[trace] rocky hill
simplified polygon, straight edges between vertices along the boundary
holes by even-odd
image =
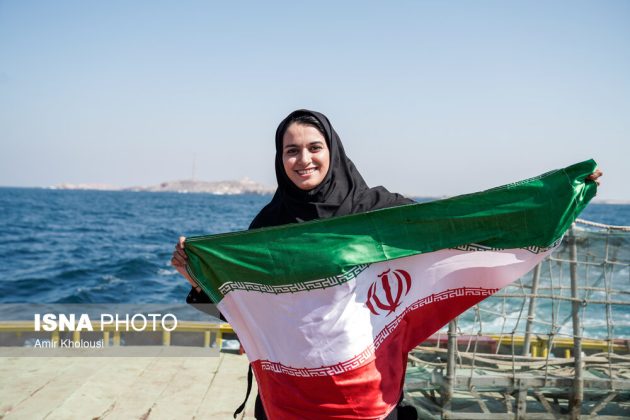
[[[253,193],[258,194],[274,193],[275,189],[270,188],[246,178],[239,181],[228,181],[210,182],[204,181],[184,180],[164,182],[158,185],[146,187],[139,187],[129,188],[132,190],[158,192],[178,192],[201,193],[208,193],[224,195]]]
[[[103,184],[72,184],[66,183],[56,185],[50,188],[56,189],[79,190],[131,191],[166,192],[195,193],[207,193],[221,195],[248,194],[267,194],[272,193],[276,190],[255,182],[247,178],[237,181],[226,181],[212,182],[192,180],[180,180],[163,182],[157,185],[149,186],[138,186],[126,188]]]

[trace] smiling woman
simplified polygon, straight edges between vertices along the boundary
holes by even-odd
[[[391,193],[381,186],[370,188],[345,152],[340,138],[325,115],[310,110],[297,110],[288,115],[278,126],[275,138],[276,155],[275,168],[278,187],[271,202],[264,207],[251,223],[250,229],[274,226],[352,214],[412,203],[413,201],[395,193]],[[187,257],[184,251],[184,238],[181,238],[173,257],[173,265],[194,286],[186,301],[190,303],[206,303],[211,301],[186,271]],[[381,411],[376,417],[406,419],[417,418],[412,407],[396,406],[403,394],[401,389],[396,391],[394,400],[380,407]],[[256,404],[256,419],[267,419],[265,411],[277,412],[279,406],[277,400],[283,396],[273,389],[267,389],[267,394],[258,397]],[[334,410],[339,416],[349,411],[369,409],[365,407],[356,407],[351,398]],[[301,413],[300,418],[313,417],[315,413]],[[335,417],[334,413],[330,413],[331,418]]]
[[[282,337],[298,337],[304,330],[294,325],[294,320],[318,319],[305,330],[312,331],[329,328],[323,321],[330,320],[338,329],[346,300],[329,296],[317,302],[311,294],[308,302],[294,307],[285,302],[269,305],[275,318],[247,318],[248,310],[258,304],[248,304],[233,311],[226,307],[225,314],[241,338],[244,348],[254,365],[260,394],[256,404],[256,419],[265,419],[268,412],[272,418],[325,418],[416,419],[415,409],[402,405],[402,389],[407,353],[394,346],[391,354],[379,360],[384,364],[372,374],[358,374],[351,380],[336,373],[332,377],[314,381],[301,395],[290,376],[273,375],[256,368],[261,363],[273,359],[275,363],[287,354],[293,358],[294,352],[282,346],[278,354],[257,356],[259,344],[255,339],[248,341],[247,331],[268,333],[267,327],[280,331]],[[263,208],[251,223],[250,229],[276,226],[354,214],[413,203],[409,199],[380,187],[369,187],[346,154],[341,141],[326,116],[315,111],[297,110],[288,115],[277,128],[275,139],[275,168],[278,187],[270,203]],[[403,269],[381,280],[387,297],[379,306],[377,285],[368,290],[364,309],[376,317],[382,309],[392,313],[398,308],[404,283],[405,297],[411,286],[411,278]],[[283,248],[271,264],[275,269],[284,265],[286,269],[271,280],[282,282],[300,269],[305,269],[309,282],[318,279],[314,274],[322,265],[309,267],[306,260],[335,254],[337,244],[306,250],[301,259],[288,248]],[[211,300],[191,276],[189,262],[182,237],[173,257],[173,265],[194,286],[186,300],[190,303],[207,303]],[[359,354],[361,350],[346,346],[345,341],[330,340],[323,354]],[[361,328],[356,322],[342,331],[353,337],[355,332],[375,330],[374,323]],[[297,355],[287,366],[307,366],[309,350]],[[395,298],[391,294],[389,277],[398,279],[399,293]],[[428,239],[441,238],[441,235],[415,236],[412,242],[426,244]],[[436,317],[419,318],[418,325],[431,326]],[[225,260],[210,264],[212,270],[223,271]],[[276,243],[277,238],[255,242],[264,247]],[[261,289],[244,292],[244,296],[257,298]],[[597,182],[601,172],[595,171],[587,179]],[[352,302],[363,292],[348,292]],[[513,228],[527,219],[520,218],[509,226]],[[457,239],[458,231],[448,235],[450,241]],[[223,303],[229,302],[217,294],[212,296]],[[338,305],[341,311],[330,310],[329,305]],[[453,226],[454,217],[445,221],[447,226]],[[319,354],[323,347],[318,344],[313,352]],[[365,249],[379,249],[380,245],[371,245]],[[560,200],[553,195],[548,197],[551,202]],[[292,348],[296,346],[297,340],[290,340]],[[318,359],[315,364],[321,368],[323,362]],[[300,247],[305,236],[299,234]],[[356,340],[349,340],[347,344],[356,345]],[[368,232],[367,227],[361,227],[360,232]],[[291,389],[295,394],[288,395],[286,389]],[[198,278],[202,284],[208,278]],[[317,313],[327,307],[325,314]],[[294,302],[292,294],[287,300]],[[374,296],[375,306],[370,303]],[[429,224],[419,223],[424,228]],[[383,269],[382,276],[389,272]],[[532,233],[533,226],[526,231]],[[316,342],[308,338],[306,342]]]

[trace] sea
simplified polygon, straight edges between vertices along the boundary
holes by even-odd
[[[31,188],[0,188],[0,303],[170,303],[182,303],[190,288],[188,284],[170,265],[171,256],[179,236],[193,236],[245,230],[258,211],[271,199],[271,195],[218,195],[198,193],[62,190]],[[588,205],[580,217],[595,222],[614,225],[630,225],[630,204],[595,204]]]

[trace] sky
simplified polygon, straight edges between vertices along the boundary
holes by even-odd
[[[193,177],[193,161],[196,180],[215,181],[248,178],[275,187],[274,136],[277,124],[293,109],[308,108],[325,113],[339,134],[347,152],[370,186],[383,185],[390,190],[413,196],[449,196],[482,190],[533,176],[593,157],[605,173],[597,196],[602,199],[630,200],[630,36],[630,2],[626,1],[351,1],[285,2],[0,0],[0,185],[29,187],[71,183],[103,183],[121,186],[149,185]]]

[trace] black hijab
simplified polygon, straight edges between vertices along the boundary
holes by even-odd
[[[270,203],[263,208],[251,223],[250,229],[305,221],[357,213],[400,205],[413,203],[413,201],[395,193],[391,193],[382,186],[369,188],[352,162],[346,155],[340,139],[326,116],[317,112],[302,109],[292,112],[281,122],[276,131],[275,142],[276,149],[275,168],[278,187]],[[283,137],[288,126],[301,116],[312,116],[321,124],[329,151],[330,161],[328,172],[322,182],[312,190],[301,190],[290,180],[285,171],[282,159]]]

